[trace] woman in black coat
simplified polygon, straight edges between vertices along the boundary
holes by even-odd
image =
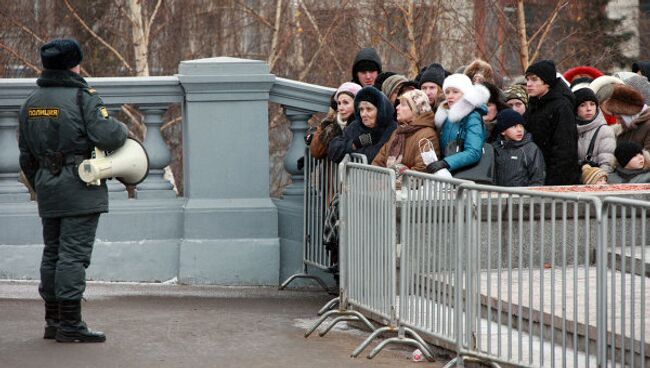
[[[577,141],[577,131],[575,121],[573,105],[573,95],[567,86],[557,77],[554,63],[549,60],[542,60],[533,64],[526,70],[527,90],[529,97],[529,105],[524,115],[526,123],[525,128],[532,136],[534,142],[542,152],[546,166],[546,174],[545,185],[571,185],[580,183],[580,169],[578,164]]]
[[[397,125],[393,118],[394,114],[394,109],[387,97],[374,87],[369,86],[361,89],[357,94],[354,101],[355,118],[353,122],[344,129],[343,135],[332,139],[328,147],[328,157],[333,161],[338,163],[343,159],[346,154],[355,153],[366,155],[369,164],[389,138],[392,132],[396,129]]]

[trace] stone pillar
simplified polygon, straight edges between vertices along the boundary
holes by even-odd
[[[268,95],[275,79],[264,62],[220,57],[215,58],[180,62],[178,77],[185,92],[183,107],[183,127],[184,192],[187,199],[185,208],[184,233],[180,251],[179,278],[180,282],[230,284],[279,285],[279,248],[277,210],[269,195]]]
[[[13,111],[0,111],[0,203],[7,203],[28,202],[30,198],[29,192],[25,185],[18,181],[20,171],[19,156],[19,151],[17,138],[18,114]]]
[[[147,178],[141,183],[137,185],[137,193],[136,195],[138,199],[156,198],[172,198],[176,196],[171,183],[167,180],[163,178],[164,172],[164,168],[170,163],[171,159],[170,151],[163,139],[160,130],[163,123],[162,117],[168,106],[154,106],[146,105],[139,108],[144,114],[144,122],[146,126],[146,133],[143,144],[148,154],[150,169]]]
[[[284,166],[291,176],[292,183],[285,188],[283,192],[283,199],[295,202],[301,206],[304,198],[304,173],[303,169],[298,169],[297,164],[297,160],[304,156],[305,148],[305,144],[304,140],[306,131],[308,126],[307,122],[311,117],[314,111],[309,111],[283,106],[284,113],[290,122],[290,129],[292,132],[292,142],[285,156],[284,162]]]

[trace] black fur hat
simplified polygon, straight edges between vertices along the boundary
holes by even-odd
[[[47,43],[41,47],[40,51],[42,63],[45,69],[66,70],[70,69],[80,64],[83,58],[83,53],[79,44],[75,39],[56,39]]]

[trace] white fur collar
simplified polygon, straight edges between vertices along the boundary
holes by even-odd
[[[482,85],[473,85],[471,89],[464,94],[462,99],[457,102],[449,109],[446,102],[437,109],[435,117],[435,124],[437,128],[441,128],[447,118],[453,123],[458,122],[473,111],[477,107],[487,104],[490,96],[489,90]]]

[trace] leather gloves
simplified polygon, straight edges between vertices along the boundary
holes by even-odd
[[[442,169],[444,169],[449,167],[445,160],[439,160],[429,164],[426,168],[427,172],[430,173],[434,173]]]

